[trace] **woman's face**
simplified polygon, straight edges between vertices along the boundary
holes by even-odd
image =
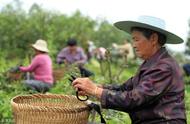
[[[151,57],[154,53],[154,45],[152,41],[150,40],[153,38],[148,39],[144,36],[142,32],[133,30],[131,36],[132,34],[132,41],[133,47],[135,51],[137,56],[142,59],[145,60]]]

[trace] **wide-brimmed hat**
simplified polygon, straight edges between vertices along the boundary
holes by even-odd
[[[37,40],[35,44],[31,44],[33,45],[31,46],[37,50],[44,52],[47,52],[48,54],[49,51],[47,47],[47,44],[45,40],[38,39],[40,40]]]
[[[164,34],[167,38],[167,39],[166,43],[171,44],[176,44],[183,43],[183,39],[178,36],[175,34],[171,32],[166,30],[165,27],[165,21],[159,18],[150,16],[141,16],[136,20],[138,21],[121,21],[114,23],[115,27],[128,33],[131,33],[131,28],[134,27],[140,27],[150,29],[154,31],[160,32],[160,33]]]

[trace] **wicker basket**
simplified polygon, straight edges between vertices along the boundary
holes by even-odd
[[[65,70],[62,66],[61,68],[54,68],[53,70],[53,74],[54,80],[55,82],[59,80],[64,77],[64,74]]]
[[[21,72],[8,72],[6,75],[7,78],[12,81],[15,80],[21,80],[23,77],[23,73]]]
[[[17,96],[12,99],[11,102],[14,118],[14,120],[15,124],[87,124],[88,119],[89,115],[89,109],[87,105],[83,102],[79,101],[75,96],[59,95],[51,94],[45,95],[47,94],[34,94],[36,95],[21,96]]]

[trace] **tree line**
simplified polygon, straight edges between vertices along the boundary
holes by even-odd
[[[33,4],[27,13],[22,7],[20,1],[16,0],[12,3],[7,5],[1,9],[0,14],[0,44],[1,56],[6,56],[9,58],[13,58],[18,56],[23,58],[25,55],[30,53],[29,46],[33,43],[38,39],[43,39],[47,41],[49,48],[51,52],[50,55],[55,55],[61,48],[65,46],[66,41],[70,38],[76,38],[81,46],[85,48],[87,47],[87,41],[90,40],[94,41],[97,46],[108,47],[114,42],[121,42],[130,36],[123,32],[118,30],[111,24],[106,20],[94,20],[87,16],[82,15],[79,10],[73,14],[69,16],[56,11],[50,11],[45,9],[41,7],[37,4]]]

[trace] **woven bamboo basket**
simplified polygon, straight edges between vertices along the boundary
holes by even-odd
[[[54,68],[53,71],[53,75],[55,82],[59,80],[64,77],[64,74],[65,70],[62,66],[61,68]]]
[[[87,124],[88,119],[89,115],[89,109],[87,105],[83,102],[79,101],[75,96],[64,95],[48,94],[35,94],[33,95],[22,96],[18,96],[14,97],[11,101],[11,104],[13,112],[14,120],[15,124]]]
[[[23,73],[21,72],[8,72],[6,75],[7,78],[12,81],[13,80],[21,80],[23,77]]]

